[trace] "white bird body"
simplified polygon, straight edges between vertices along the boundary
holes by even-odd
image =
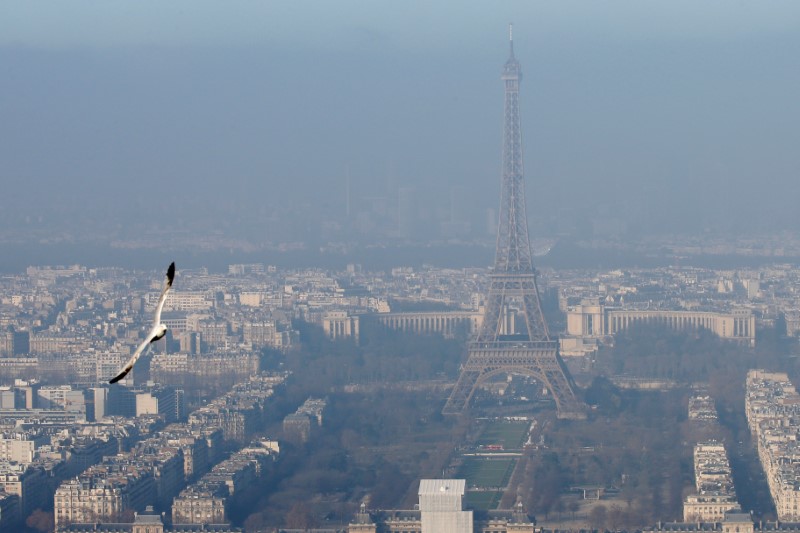
[[[161,322],[161,315],[166,299],[174,278],[175,270],[175,263],[172,262],[167,271],[165,284],[156,307],[153,321],[153,325],[146,338],[139,346],[120,372],[120,373],[108,382],[112,384],[117,382],[124,378],[131,370],[148,345],[159,340],[165,336],[167,329],[166,325]]]

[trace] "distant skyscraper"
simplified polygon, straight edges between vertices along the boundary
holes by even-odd
[[[351,181],[350,170],[349,165],[346,170],[345,193],[345,214],[347,219],[350,219],[351,215]]]
[[[398,226],[398,237],[405,239],[410,239],[414,236],[414,232],[416,225],[417,212],[416,189],[409,187],[402,187],[398,189],[398,208],[397,212]]]

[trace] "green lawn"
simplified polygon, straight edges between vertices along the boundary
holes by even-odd
[[[467,479],[467,486],[475,486],[488,488],[497,487],[504,487],[507,485],[516,463],[516,459],[512,458],[494,459],[482,457],[471,457],[466,458],[460,469],[457,477]]]
[[[465,507],[469,509],[478,510],[488,510],[495,509],[499,503],[502,496],[503,492],[492,491],[484,492],[467,491],[465,498]]]
[[[499,444],[503,445],[505,449],[520,449],[524,443],[529,425],[528,422],[516,422],[498,420],[490,422],[481,434],[477,442],[478,445],[486,445]]]

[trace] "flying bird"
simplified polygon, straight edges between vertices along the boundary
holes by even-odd
[[[161,314],[169,291],[172,285],[175,273],[175,264],[173,261],[169,266],[167,271],[165,284],[157,304],[152,327],[146,338],[139,346],[135,352],[125,365],[119,374],[108,382],[112,384],[117,382],[124,378],[130,371],[136,362],[148,345],[163,338],[168,328],[161,321]]]

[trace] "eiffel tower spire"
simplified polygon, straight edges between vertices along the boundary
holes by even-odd
[[[549,333],[541,308],[528,230],[519,99],[520,82],[522,78],[521,67],[514,54],[512,28],[509,24],[510,54],[504,66],[501,78],[505,87],[502,179],[500,209],[494,270],[491,276],[491,285],[483,325],[477,338],[479,342],[496,341],[501,332],[509,334],[508,328],[502,328],[504,305],[510,291],[518,294],[525,319],[518,332],[531,340],[550,341]]]
[[[505,88],[502,188],[501,199],[501,208],[497,240],[495,271],[510,272],[533,272],[533,267],[528,233],[524,181],[524,172],[519,105],[519,88],[522,77],[521,67],[514,54],[511,26],[509,26],[510,56],[503,68],[502,78]]]
[[[482,382],[500,374],[521,374],[535,378],[548,387],[555,401],[559,418],[581,418],[586,415],[574,392],[574,383],[558,353],[558,341],[551,340],[541,307],[528,231],[519,104],[519,90],[522,77],[521,67],[514,54],[512,27],[509,25],[510,55],[504,66],[501,78],[505,86],[503,157],[500,211],[494,268],[491,274],[482,325],[469,347],[469,356],[443,410],[444,414],[455,414],[465,410],[476,389]]]

